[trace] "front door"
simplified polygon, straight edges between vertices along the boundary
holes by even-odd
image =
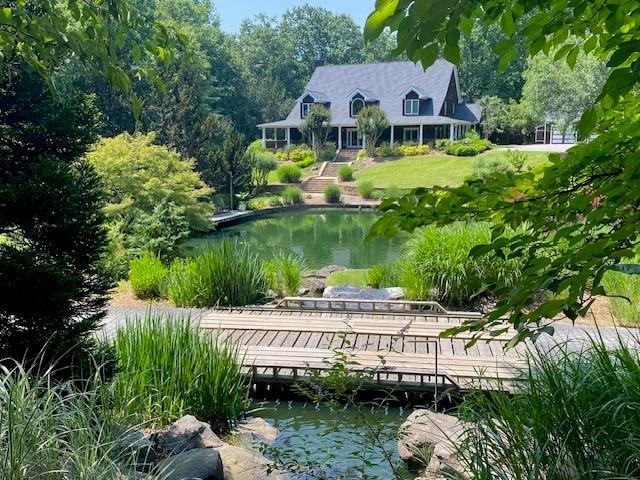
[[[357,128],[350,128],[346,129],[347,139],[347,148],[356,149],[361,149],[363,145],[362,137],[358,133]]]

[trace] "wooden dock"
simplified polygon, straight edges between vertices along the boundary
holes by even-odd
[[[218,332],[221,337],[238,341],[242,363],[255,382],[276,383],[288,383],[303,379],[310,370],[327,370],[338,352],[345,355],[351,369],[366,371],[370,374],[372,383],[409,391],[454,389],[467,390],[474,388],[512,390],[519,369],[524,366],[523,349],[504,350],[513,333],[505,333],[494,337],[487,335],[469,348],[464,348],[472,336],[466,333],[450,338],[439,337],[443,331],[464,321],[478,318],[478,313],[448,312],[432,302],[333,301],[329,305],[326,299],[289,299],[274,307],[205,311],[200,318],[200,327]]]

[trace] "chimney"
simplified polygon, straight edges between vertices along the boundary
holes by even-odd
[[[314,63],[315,67],[320,67],[325,65],[325,59],[323,55],[322,54],[318,54],[315,59]]]

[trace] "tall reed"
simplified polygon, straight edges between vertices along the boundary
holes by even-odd
[[[408,243],[406,259],[401,268],[400,278],[402,286],[407,290],[408,297],[415,300],[434,299],[451,305],[464,306],[472,302],[474,296],[487,284],[498,283],[503,286],[511,286],[520,275],[520,262],[516,260],[503,260],[491,254],[470,258],[469,253],[474,246],[490,242],[490,231],[488,225],[473,223],[459,223],[442,227],[425,227]]]
[[[139,416],[139,421],[155,421],[162,424],[166,424],[185,414],[191,414],[216,426],[224,426],[235,422],[249,407],[248,381],[243,375],[237,356],[237,347],[233,344],[220,341],[217,337],[201,330],[187,318],[149,314],[141,319],[129,319],[125,328],[117,331],[115,347],[119,370],[114,386],[115,409],[128,415]]]
[[[218,244],[210,247],[199,256],[177,263],[172,266],[170,278],[167,285],[167,295],[177,306],[203,307],[226,306],[239,306],[260,303],[265,300],[268,284],[263,271],[263,265],[256,253],[247,246],[231,240],[225,240]]]
[[[126,479],[134,460],[132,451],[126,448],[132,431],[126,427],[112,422],[104,408],[108,403],[105,396],[106,390],[98,377],[80,387],[78,382],[57,382],[51,369],[40,374],[36,371],[26,371],[19,363],[11,367],[0,366],[0,478],[4,480],[21,480],[42,478],[49,480],[67,480]]]
[[[265,275],[269,284],[270,289],[274,291],[279,296],[287,295],[292,296],[297,296],[302,283],[302,276],[305,269],[305,261],[301,256],[290,253],[280,252],[264,264]]]
[[[485,480],[582,479],[586,480],[640,478],[640,358],[637,339],[625,339],[613,347],[600,340],[590,341],[582,351],[571,352],[567,344],[562,344],[549,351],[536,350],[523,377],[522,391],[515,396],[505,393],[477,393],[467,397],[460,410],[461,416],[470,421],[464,432],[458,455],[474,479]]]

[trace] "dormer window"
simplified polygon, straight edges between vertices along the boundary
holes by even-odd
[[[302,103],[301,106],[301,112],[302,118],[306,118],[308,115],[313,104],[311,103]]]
[[[404,99],[404,114],[407,116],[415,116],[419,115],[420,103],[419,99]]]
[[[354,98],[351,103],[351,116],[354,117],[358,116],[359,112],[364,108],[365,104],[364,100],[361,98]]]

